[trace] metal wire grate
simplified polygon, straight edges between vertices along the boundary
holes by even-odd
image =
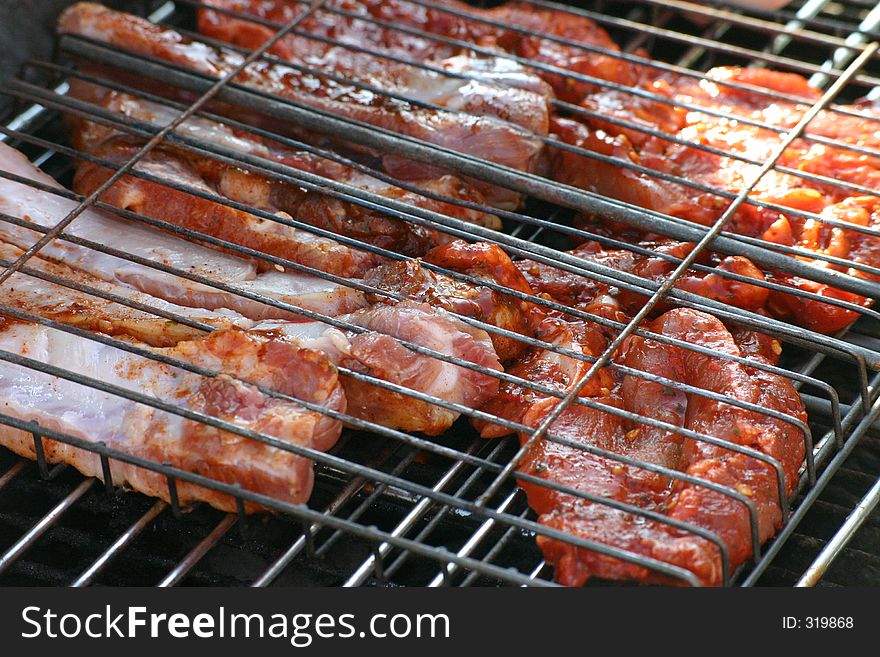
[[[483,442],[462,419],[438,441],[338,413],[351,427],[331,453],[295,446],[241,427],[8,352],[0,352],[0,359],[80,383],[304,456],[316,462],[318,483],[308,506],[298,506],[2,415],[3,423],[34,433],[39,472],[48,480],[47,514],[35,525],[26,527],[0,558],[0,575],[11,581],[34,577],[32,557],[64,519],[80,514],[80,506],[126,506],[125,527],[86,527],[79,534],[101,533],[100,552],[89,541],[73,564],[75,585],[117,581],[133,551],[144,545],[144,583],[199,582],[200,563],[221,574],[211,582],[264,584],[301,577],[345,586],[380,581],[437,585],[485,583],[549,584],[553,575],[534,545],[534,534],[549,536],[647,568],[685,583],[698,583],[688,570],[591,540],[568,535],[536,522],[515,482],[531,480],[516,469],[529,445],[546,438],[681,481],[712,487],[683,473],[568,441],[552,432],[553,421],[571,404],[594,408],[642,425],[666,429],[760,459],[776,470],[786,522],[774,542],[761,548],[754,506],[742,492],[715,485],[715,489],[750,507],[753,561],[724,583],[756,583],[877,415],[876,311],[844,301],[829,302],[863,316],[855,331],[826,336],[674,288],[685,271],[713,272],[728,280],[752,281],[695,261],[704,250],[748,256],[755,263],[874,298],[878,283],[791,258],[801,254],[868,274],[880,273],[867,265],[726,232],[725,221],[742,205],[762,207],[849,230],[853,226],[755,199],[749,193],[771,169],[820,184],[828,179],[775,164],[785,147],[800,137],[868,156],[872,149],[810,134],[810,122],[821,109],[851,117],[859,112],[834,102],[876,88],[873,11],[855,4],[807,3],[777,19],[687,3],[598,3],[587,11],[531,2],[589,17],[608,30],[624,50],[600,54],[703,81],[707,66],[727,61],[786,68],[809,76],[826,90],[820,100],[793,98],[810,106],[796,126],[786,130],[756,121],[755,126],[780,134],[773,157],[761,162],[734,153],[733,157],[759,169],[740,193],[704,187],[730,204],[711,227],[701,226],[456,151],[335,116],[222,79],[213,81],[162,62],[70,35],[62,36],[60,50],[81,60],[103,64],[192,92],[196,102],[178,103],[59,62],[31,61],[22,77],[8,82],[7,93],[21,101],[23,112],[0,130],[11,143],[29,151],[36,162],[64,182],[74,160],[97,162],[115,173],[87,198],[45,187],[42,191],[76,200],[76,209],[56,226],[27,225],[44,236],[16,262],[3,262],[0,284],[22,274],[47,278],[27,262],[56,238],[350,331],[363,331],[356,325],[127,253],[124,248],[86,240],[70,230],[82,210],[92,207],[275,265],[393,299],[401,296],[100,202],[100,193],[126,174],[274,221],[280,218],[218,195],[143,172],[136,163],[162,143],[350,203],[458,237],[500,245],[511,255],[527,258],[649,298],[631,322],[618,322],[425,262],[427,269],[604,326],[615,335],[602,355],[589,357],[461,315],[452,315],[471,326],[587,362],[589,373],[567,394],[403,340],[397,341],[416,352],[521,385],[562,401],[538,427],[522,425],[343,368],[345,374],[470,417],[505,425],[530,436],[523,447],[513,440]],[[779,463],[762,453],[577,395],[603,366],[737,407],[779,417],[773,411],[611,362],[613,351],[632,333],[709,355],[711,350],[651,333],[640,322],[660,302],[702,309],[725,321],[772,335],[785,345],[780,367],[714,354],[789,379],[801,393],[812,422],[801,428],[808,448],[797,493],[788,500]],[[191,116],[212,119],[298,150],[314,153],[430,197],[431,192],[388,176],[373,165],[214,113],[213,99],[249,108],[330,136],[344,130],[347,140],[381,152],[393,152],[526,193],[531,199],[524,211],[507,211],[441,195],[438,200],[502,217],[506,231],[500,232],[222,146],[177,130]],[[686,258],[666,257],[676,271],[661,284],[570,255],[557,248],[573,237],[652,256],[646,249],[570,224],[572,210],[602,215],[644,230],[698,243]],[[83,483],[63,466],[50,469],[39,449],[45,437],[100,453],[106,466],[112,458],[164,474],[169,483],[170,504],[132,496],[99,498],[90,479]],[[85,118],[141,140],[144,146],[123,165],[71,148],[59,133],[61,116]],[[178,116],[167,125],[136,120],[67,95],[67,82],[77,78],[162,103]],[[176,482],[193,482],[281,512],[270,521],[203,508],[183,514],[176,501]],[[297,27],[317,11],[352,19],[351,13],[318,1],[285,25],[263,21],[276,35],[259,50],[246,53],[237,73],[250,61],[280,62],[266,51],[286,34],[309,35]],[[96,335],[15,307],[1,306],[2,313],[154,359],[156,354],[115,338]],[[23,490],[44,490],[26,472],[34,467],[12,458],[0,481],[0,500],[13,505]],[[530,67],[663,103],[665,99],[645,91],[513,56]],[[291,218],[287,225],[396,261],[406,256]],[[153,19],[187,27],[199,2],[163,3]],[[652,176],[657,172],[546,137],[543,144]],[[223,562],[234,525],[242,528],[235,555],[249,564],[225,579]],[[457,40],[399,25],[383,25],[413,36],[458,46]],[[792,96],[731,82],[729,86],[787,102]],[[596,501],[647,519],[651,512],[602,498]],[[444,75],[458,74],[390,54],[387,58]],[[393,98],[439,112],[451,111],[398,92]],[[556,109],[589,118],[590,110],[556,99]],[[542,33],[541,38],[594,53],[597,48]],[[413,6],[463,14],[425,0],[408,0]],[[167,526],[173,550],[149,537]],[[683,528],[725,547],[718,537],[685,523]],[[387,91],[349,79],[342,82],[391,98]],[[148,308],[159,316],[192,326],[187,318]],[[670,175],[668,181],[699,189],[700,183]],[[830,301],[811,292],[792,291],[803,299]],[[640,128],[609,116],[601,119],[625,128]],[[834,181],[855,194],[871,189]],[[686,146],[711,152],[712,147],[686,141]],[[842,382],[825,371],[846,370]],[[171,365],[193,371],[193,366],[176,360]],[[23,523],[12,510],[6,523]],[[468,43],[477,53],[498,54]],[[108,298],[94,288],[79,291]],[[21,217],[0,216],[22,226]]]

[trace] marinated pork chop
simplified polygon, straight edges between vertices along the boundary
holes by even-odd
[[[756,176],[760,165],[738,160],[739,156],[760,164],[769,158],[782,140],[781,132],[793,128],[821,93],[799,76],[771,71],[722,67],[709,71],[707,81],[670,77],[641,81],[642,87],[673,103],[667,106],[658,101],[625,102],[623,92],[603,89],[587,95],[581,103],[603,116],[627,120],[695,145],[710,147],[731,155],[721,155],[597,119],[584,124],[562,118],[554,120],[554,131],[564,142],[649,169],[646,173],[560,149],[551,155],[556,179],[634,204],[708,226],[719,218],[732,200]],[[778,164],[791,170],[825,176],[826,180],[815,180],[775,169],[763,175],[749,197],[756,201],[819,215],[818,221],[760,205],[742,204],[725,225],[728,231],[803,250],[805,254],[832,255],[875,268],[880,263],[878,225],[868,207],[876,204],[866,193],[880,193],[880,158],[814,141],[810,134],[838,138],[843,131],[849,136],[841,141],[864,147],[874,145],[878,115],[869,106],[857,105],[855,116],[824,110],[807,128],[807,136],[796,140],[782,154]],[[771,313],[821,332],[832,333],[856,320],[858,312],[774,292]],[[863,306],[871,304],[869,299],[780,273],[768,273],[778,283]],[[674,103],[689,103],[726,115],[764,123],[766,128],[695,110],[688,111]],[[701,189],[655,177],[651,172],[674,175],[718,192]],[[762,88],[803,98],[803,102],[785,100],[760,92]],[[757,91],[737,90],[724,83],[748,84]],[[824,267],[841,268],[817,258],[813,263]],[[836,227],[823,222],[828,219],[844,223]],[[867,278],[867,274],[854,269],[848,273]]]
[[[625,321],[636,313],[646,301],[645,296],[615,287],[535,261],[521,259],[516,265],[536,292],[547,294],[560,303],[615,320]],[[626,250],[606,250],[595,242],[587,242],[568,252],[589,262],[593,262],[655,282],[662,282],[673,272],[678,264],[660,256],[684,258],[693,250],[695,244],[669,241],[642,242],[637,245],[656,254],[651,256]],[[771,291],[755,284],[725,278],[718,274],[689,270],[676,282],[676,288],[751,311],[762,311],[767,305]],[[707,253],[697,262],[760,282],[765,281],[765,275],[746,258],[739,256],[713,257]],[[658,309],[665,307],[662,303]]]
[[[477,57],[465,53],[431,62],[432,67],[445,70],[458,75],[449,75],[355,50],[323,43],[298,34],[289,34],[274,45],[269,51],[285,61],[320,71],[419,101],[479,116],[490,116],[519,125],[535,134],[546,135],[548,130],[548,99],[553,95],[550,86],[516,62],[498,57]],[[199,31],[203,34],[252,50],[261,47],[276,32],[272,28],[203,8],[199,13]],[[236,10],[273,12],[282,9],[263,2],[261,7],[236,0],[214,0],[207,5]]]
[[[599,54],[549,40],[537,35],[541,32],[614,52],[619,49],[604,31],[588,19],[563,11],[541,8],[525,2],[509,2],[490,9],[482,9],[454,0],[442,0],[437,8],[413,4],[404,0],[329,0],[326,7],[381,21],[385,25],[319,10],[299,24],[300,31],[369,49],[412,58],[417,61],[439,61],[460,55],[458,46],[394,29],[401,26],[477,44],[485,48],[501,50],[549,65],[604,79],[628,80],[632,74],[630,65],[612,56]],[[199,14],[199,30],[219,38],[250,47],[264,42],[271,34],[266,28],[246,20],[204,8]],[[206,4],[285,25],[302,12],[302,6],[293,0],[211,0]],[[326,57],[332,46],[299,35],[287,35],[274,50],[281,57],[299,56]],[[593,85],[569,79],[557,74],[536,69],[561,99],[579,99]],[[468,14],[463,16],[442,11],[444,6]],[[514,81],[513,87],[522,87],[523,83]],[[498,25],[514,26],[519,29],[504,28]],[[479,22],[479,18],[496,23]]]
[[[239,202],[249,202],[254,195],[252,189],[243,188],[244,194],[223,194],[201,176],[198,170],[178,154],[167,149],[154,149],[134,167],[135,171],[154,177],[158,182],[129,175],[123,177],[102,195],[101,200],[111,205],[161,220],[235,244],[276,256],[337,276],[358,277],[379,263],[381,259],[366,251],[351,248],[284,223],[290,216],[277,208],[261,204],[253,207],[278,215],[276,221],[197,196],[193,192],[224,197]],[[73,185],[73,190],[86,196],[102,185],[114,171],[89,161],[80,161]],[[112,139],[93,149],[95,156],[118,166],[124,164],[138,151],[142,144],[122,139]],[[251,176],[241,170],[241,176],[246,179]]]
[[[606,411],[573,404],[550,426],[550,434],[575,443],[567,446],[548,438],[534,442],[521,464],[520,471],[581,492],[634,505],[715,533],[728,547],[732,569],[752,555],[749,515],[743,503],[724,494],[577,449],[579,443],[681,471],[706,481],[725,486],[751,499],[756,507],[760,541],[767,541],[783,522],[774,468],[756,458],[664,429],[638,424]],[[805,451],[804,433],[793,423],[628,374],[622,376],[605,368],[580,394],[606,406],[636,413],[755,450],[780,462],[784,473],[784,490],[791,495]],[[520,481],[541,523],[569,534],[620,548],[690,570],[705,585],[719,585],[723,575],[719,553],[715,544],[688,531],[526,481]],[[741,364],[640,337],[632,337],[616,360],[622,365],[773,410],[800,422],[806,422],[803,404],[788,380]],[[657,582],[671,580],[646,568],[540,535],[538,542],[547,560],[554,565],[557,582],[578,586],[591,577]],[[742,349],[719,320],[692,309],[673,309],[645,327],[659,334],[707,347],[720,354],[741,355],[766,363],[757,342],[749,341]],[[508,371],[532,382],[545,384],[563,394],[571,390],[590,364],[574,358],[538,350]],[[536,428],[558,403],[558,398],[509,385],[482,409]],[[600,354],[606,340],[588,325],[555,321],[545,328],[551,340],[588,357]],[[484,436],[500,435],[495,425],[481,426]]]
[[[501,292],[427,269],[419,260],[412,259],[384,265],[371,271],[363,281],[368,285],[468,317],[474,318],[501,329],[528,336],[532,334],[528,315],[531,304]],[[527,293],[531,290],[510,259],[498,246],[485,243],[471,244],[458,240],[447,245],[435,248],[425,256],[425,261],[481,279]],[[524,344],[516,338],[491,332],[491,339],[498,357],[502,363],[515,359],[524,352]],[[368,300],[380,302],[394,302],[379,294],[370,294]]]

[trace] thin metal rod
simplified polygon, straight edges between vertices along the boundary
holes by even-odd
[[[858,503],[835,534],[826,544],[820,553],[803,574],[795,586],[800,587],[814,587],[826,573],[829,567],[850,542],[861,527],[868,519],[880,501],[880,480],[878,480]]]
[[[18,540],[0,556],[0,574],[4,573],[20,557],[76,503],[94,484],[96,480],[92,478],[84,480],[62,500],[45,515]]]
[[[880,5],[875,5],[859,25],[856,31],[850,34],[844,41],[844,46],[835,50],[831,59],[826,61],[821,68],[821,73],[814,74],[810,79],[809,84],[818,87],[824,86],[831,78],[827,71],[838,69],[852,60],[855,52],[869,40],[868,33],[876,31],[880,23]]]
[[[481,541],[491,530],[497,523],[490,519],[482,523],[478,530],[474,533],[458,551],[457,554],[462,557],[469,556],[478,546]],[[430,587],[436,587],[443,586],[445,582],[451,578],[460,567],[456,564],[451,563],[443,566],[442,572],[435,576],[428,585]],[[497,510],[502,513],[506,512],[514,503],[522,493],[520,490],[516,490],[511,493],[498,505]]]
[[[252,582],[251,587],[259,588],[268,586],[279,576],[302,551],[306,547],[309,534],[313,539],[324,526],[318,523],[312,523],[306,530],[303,535],[296,539],[287,550],[283,553],[257,578]],[[324,508],[324,513],[328,515],[335,514],[361,490],[367,481],[366,477],[358,476],[350,479],[333,500]],[[377,467],[393,454],[397,446],[387,443],[377,458],[372,461],[373,467]]]
[[[386,557],[393,547],[387,542],[383,542],[378,547],[376,552],[370,555],[362,562],[342,585],[342,587],[356,587],[362,585],[373,571],[377,560]],[[398,523],[390,533],[394,536],[404,535],[417,522],[423,518],[434,503],[430,498],[422,497]],[[452,464],[450,468],[446,470],[434,486],[433,490],[442,490],[454,479],[465,466],[461,460]],[[475,450],[479,443],[475,443],[470,449]],[[391,574],[391,570],[386,570],[386,574]],[[501,449],[500,444],[495,451]],[[476,473],[482,472],[479,468]],[[455,494],[461,494],[460,490]]]
[[[84,571],[69,585],[73,587],[84,587],[90,585],[94,579],[109,563],[126,549],[162,512],[168,508],[168,504],[161,500],[154,503],[152,507],[127,529]]]
[[[487,553],[483,556],[483,561],[492,563],[502,551],[513,537],[517,535],[516,531],[509,527],[504,530],[504,534],[492,545]],[[471,586],[476,579],[482,575],[476,571],[472,571],[465,576],[460,585],[462,587],[466,587]],[[529,513],[529,509],[525,509],[520,514],[522,518]],[[534,579],[534,570],[529,576]],[[726,580],[724,586],[729,585]]]
[[[814,502],[826,487],[859,442],[864,432],[880,418],[880,399],[873,404],[869,413],[863,417],[847,440],[842,449],[838,450],[812,488],[805,494],[798,507],[789,519],[765,553],[765,557],[752,571],[743,582],[743,586],[751,586],[755,584],[801,521]]]
[[[238,520],[238,516],[234,514],[226,514],[213,530],[192,549],[156,586],[160,588],[172,587],[179,583],[190,571],[223,537]]]
[[[0,489],[4,488],[7,485],[24,469],[28,463],[28,461],[22,459],[14,464],[0,476]]]

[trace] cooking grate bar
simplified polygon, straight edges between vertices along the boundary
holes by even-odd
[[[239,519],[237,515],[227,513],[210,533],[203,539],[161,580],[157,586],[161,588],[174,586],[181,581],[192,568],[219,542]]]
[[[860,430],[858,422],[864,418],[878,398],[880,391],[880,376],[875,375],[868,386],[868,399],[852,406],[843,418],[842,423],[843,435],[848,436],[845,441],[835,440],[833,432],[827,432],[815,446],[815,461],[820,468],[837,450],[841,448],[856,434],[860,436],[871,427],[870,425]],[[804,482],[800,482],[799,489],[802,493],[805,489]]]
[[[385,542],[377,546],[376,551],[363,562],[341,586],[346,587],[352,587],[361,585],[376,570],[377,566],[391,550],[391,545]],[[420,519],[429,511],[433,503],[429,498],[422,497],[407,514],[394,528],[390,533],[395,536],[402,536]],[[444,472],[442,476],[432,490],[443,490],[454,477],[466,466],[461,462],[457,462]],[[386,575],[392,574],[386,569],[382,569]],[[476,447],[476,443],[472,448]]]
[[[350,587],[361,585],[369,574],[393,550],[391,545],[385,543],[377,547],[376,552],[363,562],[343,586]],[[405,535],[419,520],[423,519],[434,504],[430,499],[422,498],[393,530],[393,535]],[[448,505],[435,510],[432,517],[413,539],[422,543],[440,523],[445,519],[452,509]],[[477,481],[486,470],[477,467],[453,493],[457,497],[463,496]],[[410,555],[404,551],[388,566],[382,569],[385,575],[390,577],[399,569]],[[458,464],[454,464],[444,475],[434,488],[442,490],[461,470]],[[488,456],[487,460],[493,461],[504,450],[506,441],[501,441]]]
[[[90,585],[105,567],[139,537],[142,532],[164,511],[169,508],[166,502],[159,500],[134,523],[127,529],[84,571],[69,585],[73,587],[84,587]]]
[[[368,493],[347,517],[351,521],[357,521],[371,508],[374,502],[384,495],[391,496],[393,486],[386,483],[381,483]],[[411,466],[419,454],[416,450],[410,450],[408,454],[395,466],[391,473],[394,477],[399,477],[407,468]],[[325,555],[329,550],[342,536],[343,532],[337,529],[319,546],[315,547],[315,556]],[[474,449],[468,448],[467,453],[472,454]],[[404,496],[408,491],[403,490]]]
[[[481,510],[477,506],[470,503],[465,503],[457,496],[446,496],[430,489],[416,485],[410,482],[404,482],[402,488],[421,497],[421,500],[430,499],[444,506],[444,509],[454,508],[467,510],[485,518],[484,523],[489,522],[496,524],[501,523],[509,529],[516,528],[527,531],[533,531],[546,534],[546,530],[535,524],[520,517],[510,517],[494,512],[491,509]],[[434,559],[442,561],[448,560],[455,564],[459,564],[464,567],[474,572],[478,572],[485,573],[490,572],[494,575],[499,574],[497,570],[486,570],[491,564],[487,563],[485,559],[481,560],[476,560],[458,557],[458,559],[449,559],[449,555],[445,554],[441,551],[432,551],[418,541],[410,541],[402,540],[402,537],[387,533],[374,531],[369,528],[362,528],[358,527],[361,536],[376,542],[377,545],[382,545],[385,541],[403,550],[405,555],[411,551],[422,556],[429,556]],[[307,455],[320,463],[322,461],[354,476],[365,476],[372,480],[380,481],[380,488],[385,486],[394,487],[400,487],[399,477],[389,477],[386,475],[379,476],[374,468],[345,467],[346,463],[344,459],[334,460],[338,457],[332,456],[322,456],[309,454]],[[225,532],[225,530],[211,540],[211,537],[222,528],[223,524],[222,522],[201,545],[205,550],[200,554],[196,553],[201,546],[197,546],[197,551],[193,553],[173,571],[167,576],[176,580],[175,573],[180,570],[181,565],[185,566],[186,572],[212,547],[217,543]],[[512,466],[509,462],[508,465],[500,468],[494,463],[490,465],[485,459],[469,459],[467,463],[477,465],[481,468],[485,466],[487,472],[496,473],[503,477],[511,473]],[[328,525],[337,531],[344,530],[351,533],[352,528],[352,523],[345,523],[342,519],[336,518],[332,518]],[[320,516],[309,516],[310,513],[316,513],[309,509],[297,509],[305,518],[313,517],[315,524],[321,525],[324,522]],[[663,288],[662,285],[652,291],[652,299],[656,300],[668,290]],[[687,574],[667,569],[667,573],[671,576],[687,579]],[[835,343],[828,343],[849,351],[853,348],[845,342],[838,341]],[[498,479],[489,486],[487,492],[496,493],[500,484]],[[634,332],[636,329],[636,322],[632,322],[623,329],[626,332]],[[170,476],[179,477],[179,473],[171,469],[166,469]],[[535,245],[531,245],[531,251],[526,251],[530,257],[534,257]],[[587,544],[584,545],[589,549],[595,549],[601,553],[606,551]],[[234,516],[227,516],[226,522],[235,523],[236,517]],[[680,263],[679,272],[688,264],[686,259]],[[245,494],[234,489],[230,492],[240,499],[239,494]],[[847,80],[844,77],[837,81],[840,86]],[[509,576],[501,578],[507,581],[516,581]],[[442,452],[450,455],[449,451],[438,450],[438,453]],[[570,537],[561,539],[571,543]],[[623,560],[634,561],[631,557],[627,559],[625,555]],[[864,50],[863,56],[867,56],[868,50]],[[185,571],[180,571],[180,577],[184,575]],[[30,365],[23,360],[19,359],[20,362]],[[856,409],[851,408],[850,412],[856,412]],[[656,565],[654,564],[648,564],[648,568]],[[864,350],[868,353],[874,353],[869,350]],[[505,535],[512,534],[509,530]],[[706,240],[712,234],[707,234]],[[808,468],[811,463],[808,459]],[[637,418],[640,422],[643,418]],[[758,552],[756,549],[755,553],[757,556]],[[117,454],[111,457],[116,458]],[[851,76],[856,74],[852,72]],[[258,496],[252,499],[258,499]],[[548,255],[548,259],[552,259]],[[195,481],[198,479],[191,479]]]
[[[635,22],[644,22],[651,25],[659,27],[664,27],[670,20],[673,17],[674,13],[658,7],[652,7],[650,12],[646,12],[644,7],[636,6],[627,16],[627,20]],[[651,50],[651,44],[655,42],[655,37],[647,32],[641,32],[632,36],[621,49],[621,52],[632,53],[641,48]],[[640,21],[640,17],[644,17],[648,13],[648,17]]]
[[[488,535],[495,526],[496,523],[491,519],[484,522],[479,528],[468,540],[458,552],[457,554],[463,557],[471,555],[477,548],[482,540]],[[459,569],[457,565],[451,563],[442,567],[440,573],[431,580],[429,586],[433,587],[444,586],[448,585],[454,575]],[[508,509],[512,507],[522,493],[518,489],[511,493],[500,503],[496,509],[501,513],[506,513]]]
[[[831,480],[836,472],[860,441],[864,434],[877,420],[880,415],[880,400],[876,400],[869,411],[857,424],[842,448],[836,452],[825,470],[812,488],[805,492],[798,507],[767,550],[765,557],[742,582],[746,586],[753,585],[763,573],[815,501]],[[880,377],[875,377],[873,382],[875,386],[880,382]]]
[[[296,539],[250,586],[255,587],[264,587],[270,585],[290,564],[298,555],[312,543],[310,551],[314,551],[313,543],[316,535],[324,526],[319,523],[313,523],[306,528],[302,536]],[[352,477],[327,506],[324,511],[325,514],[335,514],[359,492],[367,481],[364,476]],[[387,460],[397,448],[396,444],[387,441],[378,457],[371,463],[375,467]]]
[[[846,65],[852,58],[857,49],[868,41],[870,32],[876,32],[880,24],[880,5],[876,5],[869,13],[855,31],[845,39],[846,46],[835,50],[831,60],[825,62],[822,66],[822,72],[814,74],[810,79],[810,84],[819,87],[826,85],[831,78],[825,71],[830,71]]]
[[[96,480],[88,477],[82,481],[71,492],[43,517],[14,544],[0,556],[0,575],[4,572],[41,537],[44,533],[60,520],[64,513],[74,506],[79,499],[92,488]]]
[[[0,489],[4,488],[7,485],[22,471],[29,462],[22,459],[11,466],[0,478]]]
[[[507,528],[502,535],[497,541],[482,558],[482,560],[492,564],[516,533],[512,528]],[[460,584],[461,587],[465,587],[472,586],[481,575],[481,574],[475,571],[469,571]],[[547,563],[541,560],[536,568],[531,573],[540,572]],[[527,516],[530,511],[527,508],[520,513],[521,518]],[[725,584],[730,584],[728,580]],[[531,574],[530,578],[534,579]]]
[[[878,479],[847,517],[845,522],[828,542],[813,562],[802,575],[795,586],[801,587],[814,587],[825,574],[831,564],[846,547],[880,502],[880,479]]]

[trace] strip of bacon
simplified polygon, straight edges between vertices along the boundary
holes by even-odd
[[[344,410],[344,398],[338,385],[335,369],[322,354],[286,343],[257,341],[238,331],[218,331],[207,338],[153,351],[203,367],[217,367],[222,373],[213,377],[205,377],[47,327],[0,318],[0,350],[29,358],[256,431],[268,434],[286,443],[328,450],[340,435],[341,423],[300,405],[264,394],[255,385],[270,387],[337,410]],[[0,385],[4,414],[93,443],[101,442],[125,454],[172,466],[291,503],[306,502],[313,486],[312,461],[299,455],[111,394],[4,361],[0,363]],[[111,460],[111,474],[116,485],[126,485],[140,492],[169,501],[168,482],[162,474]],[[50,439],[43,439],[46,458],[51,462],[65,462],[89,476],[103,477],[99,455]],[[176,486],[181,504],[203,501],[228,512],[236,509],[233,498],[180,480]],[[33,435],[4,425],[0,429],[0,443],[20,455],[35,459]]]

